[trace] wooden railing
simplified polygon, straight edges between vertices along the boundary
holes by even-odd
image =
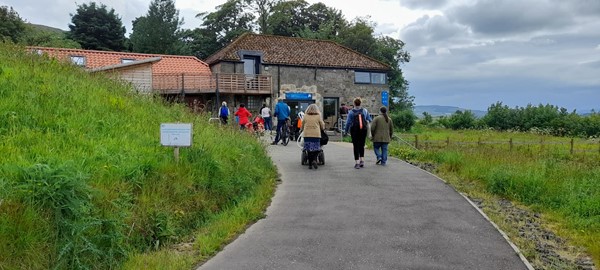
[[[152,83],[154,91],[163,94],[184,94],[207,93],[216,93],[217,87],[220,94],[271,94],[272,90],[272,79],[270,75],[254,75],[217,73],[212,75],[204,74],[154,74]]]

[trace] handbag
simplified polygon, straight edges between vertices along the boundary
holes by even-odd
[[[329,140],[329,136],[327,135],[323,129],[321,129],[321,133],[320,144],[322,146],[327,144]]]

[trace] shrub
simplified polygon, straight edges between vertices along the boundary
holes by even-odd
[[[400,130],[407,131],[411,129],[415,124],[417,118],[412,110],[403,110],[401,111],[395,112],[391,114],[391,117],[395,128]]]

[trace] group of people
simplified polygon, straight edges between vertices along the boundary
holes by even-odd
[[[251,123],[250,119],[252,115],[248,109],[246,109],[245,104],[242,103],[234,114],[237,118],[237,122],[241,129],[245,129],[249,124],[259,124],[263,125],[264,129],[269,131],[272,129],[271,124],[272,123],[270,113],[270,109],[264,103],[259,112],[259,114]],[[223,101],[218,113],[218,116],[222,124],[227,125],[230,113],[230,112],[226,102]]]
[[[361,98],[356,98],[353,102],[353,106],[350,110],[344,103],[340,109],[340,113],[344,112],[347,116],[346,124],[344,127],[344,134],[350,134],[352,139],[354,159],[355,163],[353,168],[358,169],[365,167],[364,156],[366,140],[369,132],[371,133],[374,151],[377,159],[376,164],[385,166],[387,162],[388,150],[388,145],[393,135],[393,123],[389,116],[385,106],[381,107],[379,111],[380,114],[373,119],[367,110],[361,106]],[[320,141],[321,137],[321,131],[325,129],[325,125],[319,109],[316,104],[310,104],[303,113],[301,122],[299,122],[299,127],[304,135],[304,149],[308,154],[308,159],[309,169],[318,169],[317,156],[321,149]],[[284,102],[282,98],[279,98],[274,110],[273,116],[277,118],[276,135],[271,145],[277,145],[281,138],[281,131],[290,115],[290,107]],[[249,122],[252,115],[246,108],[244,104],[240,104],[239,109],[233,114],[239,118],[240,129],[244,129]],[[271,130],[271,111],[264,103],[259,112],[259,118],[261,118],[266,130]],[[223,124],[227,124],[229,113],[226,102],[223,102],[218,114]]]

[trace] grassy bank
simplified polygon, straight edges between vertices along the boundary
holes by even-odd
[[[586,247],[598,265],[600,261],[600,247],[598,243],[600,236],[600,154],[586,152],[571,154],[565,149],[532,145],[516,146],[510,151],[507,146],[500,147],[496,145],[459,144],[440,147],[431,147],[427,150],[416,151],[405,145],[394,143],[390,150],[393,155],[406,159],[437,164],[438,174],[451,181],[458,189],[469,194],[481,194],[506,198],[540,212],[549,220],[555,222],[560,226],[555,230],[576,244]],[[489,131],[462,131],[452,132],[445,130],[423,130],[419,136],[444,140],[448,138],[453,141],[476,142],[483,136],[487,141],[504,141],[508,138],[516,138],[520,140],[539,141],[541,137],[532,134],[500,133]],[[558,141],[566,139],[546,137],[541,141]]]
[[[245,224],[260,217],[272,191],[276,172],[263,147],[251,136],[208,124],[206,116],[190,114],[183,106],[164,103],[160,98],[135,94],[127,87],[99,75],[91,75],[76,67],[30,53],[10,45],[0,44],[0,186],[0,269],[78,269],[83,268],[98,269],[121,268],[126,261],[135,259],[147,252],[165,252],[164,248],[196,238],[196,247],[212,246],[201,254],[208,255],[220,246],[219,241],[228,241],[228,237],[208,240],[193,235],[215,233],[226,228],[222,234],[229,235],[239,230],[239,226],[214,226],[215,222]],[[193,123],[193,147],[181,149],[180,163],[174,161],[172,149],[160,146],[159,125],[168,122]],[[223,215],[229,211],[246,211],[233,221],[228,221]],[[182,261],[188,268],[203,256],[195,256]]]

